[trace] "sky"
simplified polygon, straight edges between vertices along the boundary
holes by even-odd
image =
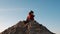
[[[35,16],[35,20],[41,24],[45,26],[51,31],[57,34],[60,34],[60,0],[0,0],[0,32],[1,32],[10,27],[14,25],[20,21],[26,20],[26,18],[28,14],[29,11],[32,10],[34,11]]]

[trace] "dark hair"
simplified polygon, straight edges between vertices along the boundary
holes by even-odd
[[[29,12],[29,14],[34,13],[32,10]]]

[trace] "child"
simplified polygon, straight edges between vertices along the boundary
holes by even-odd
[[[27,17],[27,21],[34,20],[34,12],[32,11],[30,11],[28,16]]]
[[[25,24],[29,22],[29,21],[33,21],[34,20],[34,16],[35,16],[33,11],[31,10],[29,13],[25,22]]]

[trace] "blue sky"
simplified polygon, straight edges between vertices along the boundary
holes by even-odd
[[[43,24],[45,26],[51,31],[57,34],[60,34],[60,26],[59,28],[60,24],[60,0],[0,0],[0,32],[1,32],[9,27],[10,27],[15,24],[19,21],[21,20],[21,21],[25,20],[27,16],[29,11],[32,10],[35,12],[35,20],[41,24]]]

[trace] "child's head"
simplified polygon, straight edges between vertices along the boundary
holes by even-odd
[[[32,10],[28,13],[30,14],[34,14],[34,12]]]

